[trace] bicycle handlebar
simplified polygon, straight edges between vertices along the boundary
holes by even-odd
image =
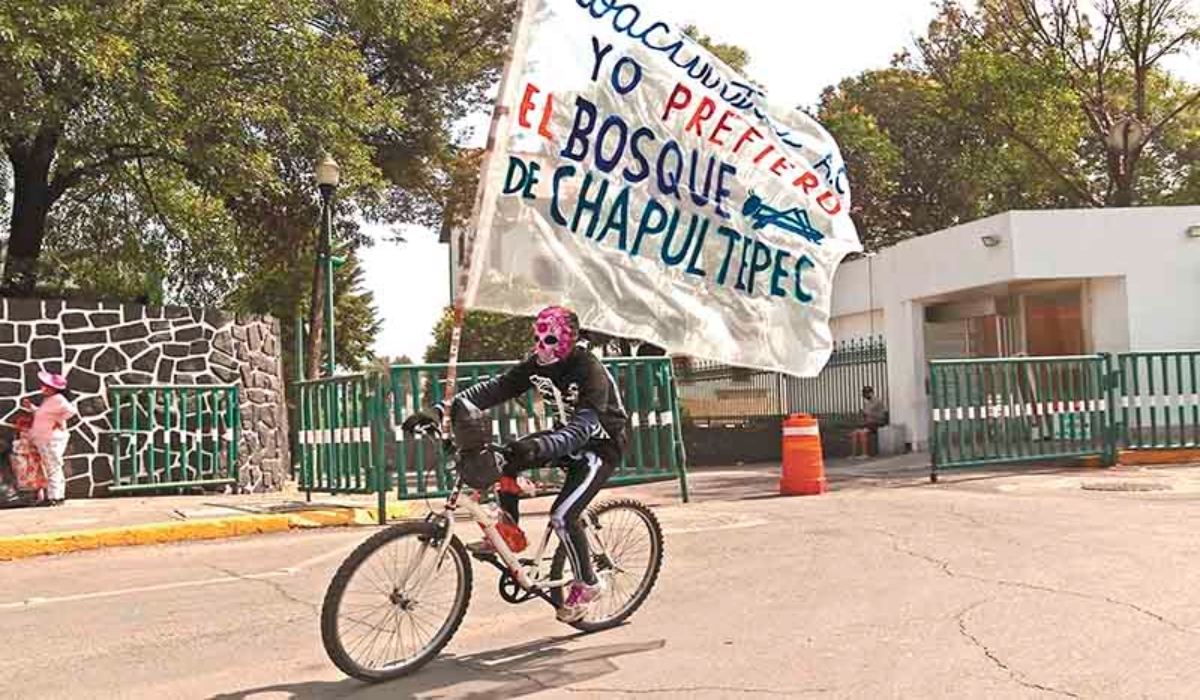
[[[410,431],[413,436],[430,439],[442,443],[448,452],[453,452],[457,451],[457,446],[455,445],[452,437],[447,437],[439,425],[433,424],[426,424],[417,427]],[[506,447],[498,443],[487,443],[481,449],[503,455],[506,453]]]

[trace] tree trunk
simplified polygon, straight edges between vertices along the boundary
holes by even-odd
[[[14,177],[13,203],[10,220],[10,233],[0,294],[8,296],[32,296],[37,282],[37,264],[42,249],[49,212],[57,197],[51,188],[50,173],[57,142],[57,134],[43,130],[35,139],[9,143],[7,150]]]
[[[1113,199],[1113,206],[1118,207],[1129,207],[1133,206],[1133,194],[1131,178],[1124,174],[1117,176],[1115,189]]]
[[[1110,163],[1110,176],[1113,180],[1114,188],[1111,200],[1111,205],[1117,207],[1133,207],[1136,203],[1135,189],[1137,178],[1137,168],[1140,158],[1140,152],[1134,152],[1120,155],[1114,159],[1115,164]]]
[[[324,285],[323,274],[325,266],[321,263],[323,250],[319,241],[316,248],[318,252],[314,259],[314,269],[310,303],[308,326],[309,330],[306,350],[307,356],[306,376],[310,381],[320,378],[323,358],[322,353],[324,329],[324,305],[322,296]]]

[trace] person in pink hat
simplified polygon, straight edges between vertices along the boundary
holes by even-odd
[[[38,374],[43,399],[34,412],[33,423],[29,433],[29,438],[38,450],[47,479],[47,505],[61,505],[65,499],[65,487],[64,460],[68,442],[67,422],[77,414],[65,376],[43,371]],[[32,403],[27,399],[24,404],[27,409],[33,409]]]

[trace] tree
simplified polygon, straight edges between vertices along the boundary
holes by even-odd
[[[955,224],[1012,209],[1080,205],[1080,200],[1054,179],[1046,176],[1024,150],[969,119],[961,119],[937,80],[917,70],[900,65],[885,70],[869,71],[826,90],[817,111],[818,117],[838,141],[852,178],[853,215],[866,248],[877,249],[911,235],[935,231]],[[1039,139],[1054,140],[1043,132],[1070,129],[1069,114],[1061,121],[1047,120],[1037,134]]]
[[[1168,74],[1165,63],[1200,46],[1200,19],[1189,0],[982,0],[974,13],[949,0],[919,46],[924,65],[940,82],[957,111],[1024,149],[1086,205],[1094,206],[1128,206],[1142,202],[1170,196],[1175,184],[1186,177],[1188,168],[1169,149],[1179,130],[1200,111],[1200,86],[1188,85]],[[1041,123],[1068,116],[1072,132],[1052,133],[1054,140],[1038,140]],[[1123,137],[1128,143],[1114,146],[1113,137]]]
[[[321,21],[329,32],[352,40],[363,59],[363,72],[373,88],[399,106],[392,119],[365,136],[374,151],[374,162],[393,185],[376,213],[377,218],[438,228],[442,223],[444,201],[457,191],[454,173],[458,151],[456,145],[469,135],[457,126],[465,117],[486,105],[487,92],[499,77],[516,8],[516,0],[347,0],[329,3],[331,10]]]
[[[818,117],[838,140],[848,165],[854,194],[852,214],[868,249],[1007,210],[1102,206],[1125,203],[1146,204],[1190,203],[1200,199],[1200,109],[1188,104],[1195,90],[1157,65],[1148,71],[1143,85],[1146,111],[1163,126],[1140,149],[1140,155],[1112,152],[1098,124],[1119,122],[1138,100],[1133,60],[1111,56],[1121,42],[1119,26],[1109,26],[1109,58],[1098,60],[1089,20],[1075,20],[1075,9],[1091,18],[1071,0],[1042,3],[1013,0],[981,3],[981,11],[974,14],[948,2],[918,44],[919,56],[900,54],[889,69],[867,71],[826,90],[817,109]],[[1063,37],[1061,47],[1029,48],[1030,61],[1009,36],[1014,24],[1035,19],[998,13],[1036,6],[1057,8],[1050,35]],[[1179,26],[1173,30],[1174,46],[1158,45],[1167,54],[1195,42]],[[1069,51],[1079,62],[1086,53],[1097,75],[1080,75]],[[1107,107],[1099,109],[1098,95],[1087,96],[1088,81],[1102,85]],[[1127,1],[1100,5],[1105,12],[1137,8]],[[1179,6],[1168,2],[1142,4],[1158,12]],[[1063,26],[1073,26],[1083,37],[1061,36]],[[1167,14],[1182,23],[1184,14]],[[1159,34],[1165,24],[1156,19]]]
[[[318,153],[329,152],[343,167],[335,214],[335,247],[350,257],[369,242],[358,226],[363,220],[434,224],[454,187],[451,172],[456,121],[482,104],[499,69],[511,21],[514,0],[240,0],[236,3],[54,0],[42,3],[0,0],[0,65],[13,68],[0,87],[0,193],[13,191],[14,207],[0,195],[0,212],[11,222],[3,292],[11,294],[71,294],[136,299],[161,290],[171,303],[213,305],[279,317],[289,337],[312,285],[319,207],[311,172]],[[361,308],[359,295],[338,293],[336,315],[349,348],[338,348],[341,359],[356,363],[379,324]]]
[[[532,347],[532,318],[478,311],[468,311],[464,318],[459,358],[461,362],[519,360],[529,353]],[[448,307],[434,329],[434,341],[426,351],[424,360],[428,363],[443,363],[448,361],[451,335],[455,313]]]
[[[703,33],[694,25],[688,25],[683,28],[683,32],[724,62],[728,66],[740,74],[745,74],[745,70],[750,61],[750,57],[748,51],[742,47],[732,44],[722,43],[710,36]]]
[[[344,256],[345,263],[334,271],[334,284],[336,357],[339,365],[352,371],[358,371],[375,356],[371,347],[382,325],[374,299],[373,293],[364,289],[364,275],[359,256],[355,252]]]
[[[0,90],[0,139],[12,170],[13,194],[3,290],[10,294],[32,294],[51,215],[67,196],[82,197],[84,187],[96,192],[102,183],[124,192],[129,204],[152,216],[167,238],[179,241],[186,216],[168,219],[158,200],[169,200],[176,213],[205,220],[211,237],[223,227],[211,211],[235,201],[246,202],[285,186],[296,155],[307,165],[320,147],[334,153],[349,174],[346,191],[376,189],[380,179],[360,134],[380,128],[393,104],[370,88],[359,69],[360,56],[350,41],[311,30],[316,3],[303,0],[248,0],[236,3],[212,3],[190,0],[168,3],[145,3],[123,0],[104,3],[68,0],[39,3],[0,1],[0,61],[9,72]],[[217,251],[225,241],[212,240],[204,248]],[[200,247],[185,246],[182,255]]]

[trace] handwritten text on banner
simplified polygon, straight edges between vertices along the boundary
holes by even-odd
[[[771,104],[763,90],[734,72],[654,12],[654,0],[525,0],[524,19],[502,103],[507,112],[497,125],[484,179],[465,302],[469,308],[528,314],[548,304],[563,304],[577,310],[585,327],[656,343],[675,353],[810,376],[822,369],[833,346],[828,325],[833,274],[844,255],[862,249],[849,215],[850,193],[844,162],[830,134],[805,113]]]

